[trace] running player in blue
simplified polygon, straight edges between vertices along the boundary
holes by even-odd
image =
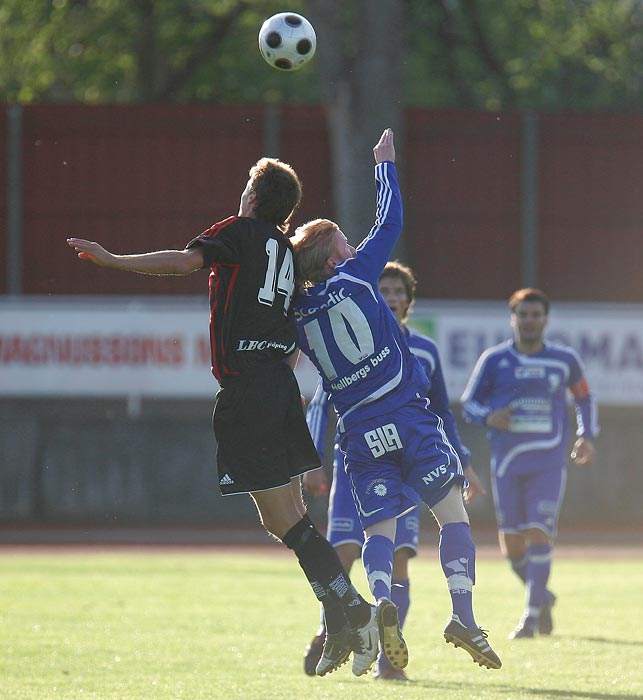
[[[379,291],[398,321],[413,354],[417,357],[430,380],[429,398],[433,410],[443,418],[447,435],[459,456],[469,485],[464,492],[465,502],[470,503],[480,494],[486,493],[470,464],[470,452],[461,442],[449,403],[437,347],[433,341],[405,324],[414,301],[417,282],[413,270],[396,261],[387,263],[379,279]],[[346,571],[350,573],[353,562],[359,557],[364,541],[364,535],[352,495],[337,435],[334,452],[332,485],[329,502],[327,539],[333,544]],[[416,507],[398,519],[394,547],[391,600],[398,607],[399,623],[402,630],[410,605],[410,584],[407,560],[417,555],[419,527],[419,513]],[[330,412],[336,418],[327,394],[320,383],[307,411],[307,422],[318,452],[323,459],[325,436]],[[306,649],[304,668],[307,675],[313,675],[321,654],[326,631],[322,614],[322,624]],[[375,665],[373,677],[380,680],[408,680],[404,670],[393,668],[384,655],[380,654]],[[304,488],[313,495],[324,495],[327,490],[326,474],[323,468],[304,474]]]
[[[406,337],[378,289],[378,279],[402,230],[402,202],[396,174],[393,132],[387,128],[374,148],[377,209],[374,227],[355,250],[337,224],[322,218],[298,227],[292,240],[298,291],[293,306],[300,347],[319,370],[324,390],[328,393],[338,414],[339,441],[365,537],[362,557],[369,584],[376,601],[381,650],[394,668],[405,668],[409,654],[400,631],[397,608],[391,601],[392,562],[397,518],[416,505],[417,495],[429,506],[440,526],[440,559],[452,600],[452,617],[444,631],[445,640],[466,649],[477,663],[495,669],[502,665],[474,618],[471,593],[475,578],[475,548],[462,495],[466,482],[458,455],[446,436],[443,420],[428,407],[429,378],[409,348]],[[320,665],[349,647],[346,639],[327,635]]]
[[[596,405],[588,386],[581,360],[573,348],[543,341],[550,305],[547,296],[539,289],[525,288],[515,292],[509,299],[510,317],[515,339],[489,348],[479,358],[462,398],[463,414],[467,420],[486,427],[491,449],[491,478],[501,549],[514,571],[526,585],[526,609],[515,630],[508,636],[512,639],[531,638],[537,633],[549,635],[553,628],[551,612],[555,597],[547,588],[550,575],[553,543],[557,532],[557,524],[566,484],[567,452],[570,436],[567,397],[570,390],[575,403],[577,430],[571,457],[576,464],[585,465],[593,460],[595,451],[593,440],[598,433]]]

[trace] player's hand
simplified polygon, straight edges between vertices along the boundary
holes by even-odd
[[[486,491],[479,478],[471,466],[464,468],[464,473],[469,483],[468,487],[464,489],[463,497],[466,505],[469,505],[474,502],[477,497],[486,495]]]
[[[374,156],[376,164],[377,164],[387,161],[395,162],[395,152],[393,131],[389,128],[386,128],[382,134],[379,141],[373,149]]]
[[[303,475],[303,487],[305,491],[314,496],[321,496],[326,495],[328,488],[328,484],[326,475],[324,469],[321,467],[315,470],[307,472]]]
[[[573,446],[571,454],[571,458],[576,465],[589,465],[594,459],[596,450],[592,441],[582,437],[577,439]]]
[[[88,260],[100,266],[113,267],[114,265],[115,256],[109,252],[96,242],[88,241],[83,239],[69,238],[67,241],[68,245],[77,251],[79,259]]]
[[[508,430],[511,421],[512,409],[508,406],[491,412],[487,417],[486,425],[501,430]]]

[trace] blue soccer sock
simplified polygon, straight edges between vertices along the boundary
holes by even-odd
[[[527,569],[527,616],[537,619],[543,606],[547,601],[547,585],[550,575],[551,569],[552,545],[548,543],[530,545],[527,551],[528,560]]]
[[[410,582],[408,578],[404,579],[392,579],[391,596],[391,601],[395,604],[398,609],[399,626],[402,628],[404,624],[410,605]]]
[[[410,582],[408,578],[406,579],[392,579],[391,597],[391,601],[395,604],[398,609],[399,628],[402,629],[410,606]],[[377,662],[380,668],[385,667],[392,668],[390,663],[380,651]]]
[[[516,559],[509,559],[509,562],[513,571],[520,579],[525,584],[527,579],[527,574],[528,556],[526,550],[525,553],[520,557]]]
[[[466,628],[477,628],[472,607],[472,588],[475,581],[475,545],[471,537],[469,525],[465,522],[445,524],[440,531],[439,554],[443,571],[446,576],[453,607],[453,613]]]
[[[391,590],[393,559],[394,546],[392,540],[382,535],[372,535],[366,537],[362,551],[362,560],[368,581],[369,587],[376,601],[381,597],[391,598]]]

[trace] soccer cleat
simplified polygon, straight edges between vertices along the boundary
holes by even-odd
[[[326,633],[326,637],[323,645],[323,650],[315,671],[317,676],[323,676],[334,671],[348,661],[352,649],[351,640],[352,635],[349,628],[346,625],[339,633]]]
[[[515,629],[508,636],[509,639],[530,639],[536,637],[536,631],[539,621],[532,617],[523,617]]]
[[[381,663],[379,660],[375,667],[373,673],[373,678],[376,680],[391,681],[403,681],[401,682],[410,681],[404,670],[392,668],[391,666],[386,663]]]
[[[399,626],[398,611],[396,606],[387,598],[382,598],[377,601],[376,612],[381,650],[386,659],[393,668],[400,671],[408,665],[408,649]]]
[[[355,628],[351,630],[350,638],[353,655],[352,671],[354,675],[360,676],[368,672],[378,655],[379,651],[379,634],[376,607],[371,605],[370,616],[368,621],[364,626]]]
[[[547,593],[547,601],[542,607],[538,624],[538,632],[542,635],[551,635],[553,628],[552,609],[556,601],[556,596],[548,590]]]
[[[499,669],[502,665],[501,661],[487,642],[487,632],[480,628],[468,628],[463,625],[456,619],[452,619],[448,624],[444,631],[444,637],[447,643],[451,643],[456,647],[461,647],[469,653],[472,657],[474,662],[482,666],[492,669]]]
[[[304,670],[307,676],[316,676],[316,668],[321,658],[323,651],[323,647],[325,639],[325,628],[321,628],[320,632],[315,635],[305,649],[304,662]]]

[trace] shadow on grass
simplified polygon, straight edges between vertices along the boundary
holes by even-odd
[[[603,637],[590,637],[567,635],[561,635],[557,634],[556,637],[552,637],[552,639],[569,641],[588,642],[604,644],[611,644],[621,646],[643,646],[643,640],[624,640],[621,638],[616,639]]]
[[[488,686],[489,690],[493,689],[497,692],[505,694],[509,698],[519,693],[523,693],[538,698],[550,700],[554,698],[577,698],[581,700],[643,700],[643,695],[637,694],[624,694],[599,692],[577,691],[566,689],[544,688],[533,688],[504,684],[493,684]],[[429,690],[435,690],[435,681],[417,680],[412,679],[408,682],[414,687],[425,687]],[[440,681],[440,687],[444,689],[455,689],[462,688],[461,684]],[[396,686],[403,686],[403,683],[396,683]]]

